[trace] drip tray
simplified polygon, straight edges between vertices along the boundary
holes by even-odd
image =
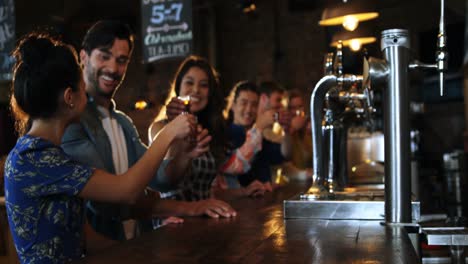
[[[428,245],[435,245],[458,246],[468,246],[468,229],[464,227],[437,227],[433,228],[422,228],[422,232],[426,235]]]
[[[307,193],[296,196],[289,200],[284,200],[284,218],[306,218],[317,219],[340,220],[385,220],[385,213],[384,190],[378,189],[358,189],[354,188],[322,197],[316,197]],[[420,201],[412,201],[412,220],[417,222],[420,218]]]

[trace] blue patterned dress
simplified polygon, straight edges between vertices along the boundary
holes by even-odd
[[[81,241],[84,215],[83,201],[76,195],[83,189],[93,172],[92,168],[79,164],[66,155],[61,148],[46,140],[26,135],[19,139],[16,145],[7,158],[5,165],[5,191],[7,215],[18,255],[21,263],[63,263],[78,258],[82,255]]]

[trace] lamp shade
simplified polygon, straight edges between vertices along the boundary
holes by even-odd
[[[335,4],[329,7],[325,8],[322,14],[322,18],[319,22],[319,25],[324,26],[331,26],[342,25],[347,30],[351,31],[355,30],[360,22],[369,20],[377,18],[379,14],[376,9],[375,1],[369,0],[348,0],[347,2]]]

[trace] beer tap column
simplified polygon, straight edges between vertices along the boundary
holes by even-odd
[[[388,77],[388,86],[384,93],[385,98],[384,119],[385,147],[385,220],[387,224],[394,224],[411,223],[411,196],[410,145],[409,122],[409,99],[408,94],[409,80],[408,76],[409,64],[409,53],[410,45],[408,31],[403,29],[390,29],[382,32],[381,47],[384,57],[387,62]]]

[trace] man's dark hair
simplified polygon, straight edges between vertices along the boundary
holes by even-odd
[[[279,83],[272,81],[266,81],[261,83],[260,83],[258,87],[258,91],[260,95],[263,94],[265,94],[269,96],[273,93],[275,92],[284,93],[285,91],[285,90]]]
[[[100,48],[111,48],[116,38],[122,40],[127,40],[130,48],[130,53],[132,52],[134,45],[134,36],[129,26],[126,24],[119,21],[109,20],[102,20],[95,23],[87,32],[83,40],[82,44],[82,48],[89,56],[93,49]]]

